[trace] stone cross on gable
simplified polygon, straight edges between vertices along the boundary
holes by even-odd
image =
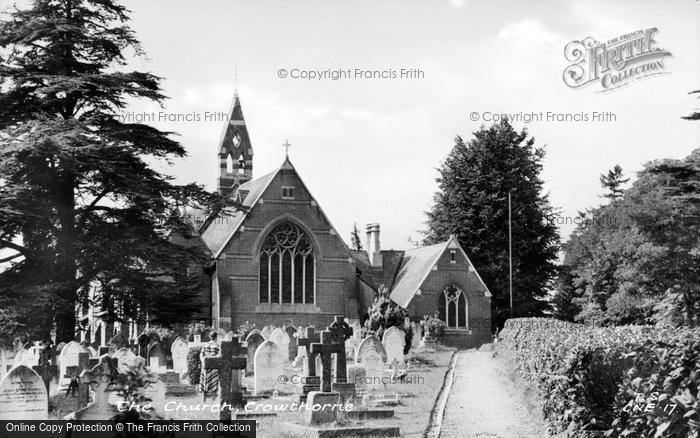
[[[320,333],[320,343],[313,343],[311,346],[311,354],[320,354],[322,366],[322,371],[321,392],[331,392],[332,377],[331,373],[332,363],[332,355],[337,354],[342,350],[344,350],[344,346],[333,341],[331,332],[325,330]]]
[[[50,382],[54,376],[58,376],[59,370],[58,366],[50,364],[50,359],[52,350],[50,346],[40,351],[38,364],[32,367],[41,377],[47,390],[47,394],[49,394],[50,386]],[[4,375],[5,370],[0,370],[0,376]]]
[[[291,145],[286,138],[284,144],[283,142],[283,146],[285,149],[285,154],[287,158],[288,156],[288,151],[291,146]]]
[[[347,378],[345,341],[353,336],[354,329],[349,326],[342,315],[340,316],[335,316],[334,321],[329,327],[329,331],[333,341],[341,345],[340,351],[337,353],[336,372],[336,383],[346,383]]]
[[[222,341],[220,348],[220,356],[214,356],[204,357],[204,367],[206,371],[215,369],[219,370],[219,400],[220,406],[219,415],[219,419],[223,421],[231,420],[231,408],[237,406],[243,406],[243,400],[240,388],[239,373],[238,371],[246,368],[246,358],[247,350],[240,342],[240,338],[236,336],[230,341]]]

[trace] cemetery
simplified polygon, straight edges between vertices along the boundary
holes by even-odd
[[[211,343],[209,331],[190,334],[177,334],[173,340],[164,342],[147,335],[137,337],[136,343],[123,345],[116,336],[101,346],[74,341],[53,346],[37,342],[12,352],[3,351],[0,372],[0,419],[65,419],[88,420],[117,418],[129,410],[136,411],[143,419],[210,420],[255,419],[259,436],[322,436],[332,430],[334,436],[396,436],[422,433],[429,419],[430,409],[437,396],[454,349],[445,347],[427,348],[414,341],[407,350],[404,330],[394,327],[385,330],[381,339],[373,335],[362,337],[362,328],[358,321],[338,315],[328,327],[265,327],[242,333],[229,332],[216,334],[218,354],[214,356],[200,355],[202,348]],[[216,388],[203,403],[203,387],[198,380],[213,371],[218,375]],[[127,381],[142,378],[146,386],[126,391]],[[407,322],[406,330],[420,335],[421,326]]]

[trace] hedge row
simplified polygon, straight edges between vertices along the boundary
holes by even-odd
[[[648,326],[629,326],[598,328],[579,325],[556,320],[539,318],[522,318],[506,321],[498,348],[514,355],[518,373],[536,386],[550,433],[573,437],[698,437],[700,432],[700,330],[663,328]]]

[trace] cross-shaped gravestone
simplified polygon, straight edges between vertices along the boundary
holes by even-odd
[[[51,346],[48,346],[39,352],[39,364],[32,367],[41,377],[47,390],[47,394],[49,394],[50,388],[50,383],[53,377],[58,375],[58,366],[50,364],[50,359],[52,356],[52,351]],[[3,372],[0,372],[0,376],[4,374]]]
[[[240,389],[239,370],[246,368],[246,354],[247,350],[240,342],[240,338],[236,336],[230,341],[222,341],[220,348],[220,356],[214,356],[204,357],[204,369],[208,371],[216,369],[219,370],[219,399],[220,407],[219,414],[220,420],[225,421],[231,420],[231,407],[242,407],[243,403],[242,393]]]
[[[345,348],[345,341],[353,336],[353,328],[348,325],[343,316],[335,316],[335,320],[329,327],[329,331],[333,342],[340,344],[343,347],[338,351],[336,359],[336,376],[335,383],[347,383],[346,353]]]
[[[305,330],[305,337],[298,338],[298,347],[305,347],[306,353],[304,358],[305,384],[303,387],[303,391],[306,395],[310,391],[319,387],[319,382],[316,375],[315,358],[316,354],[312,353],[311,345],[320,342],[320,335],[316,333],[313,327],[307,327]]]
[[[88,389],[92,387],[94,395],[94,399],[92,403],[86,407],[75,412],[72,416],[77,420],[103,420],[107,418],[111,418],[118,413],[116,407],[109,402],[111,392],[110,389],[118,375],[117,360],[106,355],[100,357],[100,363],[91,369],[83,371],[80,376],[81,381]]]
[[[331,332],[323,330],[320,335],[320,343],[313,343],[311,346],[311,353],[314,355],[318,354],[321,357],[322,371],[321,392],[331,392],[332,377],[331,373],[332,361],[332,355],[337,354],[342,350],[344,350],[344,346],[333,341]]]

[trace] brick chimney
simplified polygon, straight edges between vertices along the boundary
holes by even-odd
[[[366,225],[367,240],[367,244],[366,246],[369,259],[372,267],[382,268],[383,260],[381,252],[380,235],[380,225],[376,223]]]

